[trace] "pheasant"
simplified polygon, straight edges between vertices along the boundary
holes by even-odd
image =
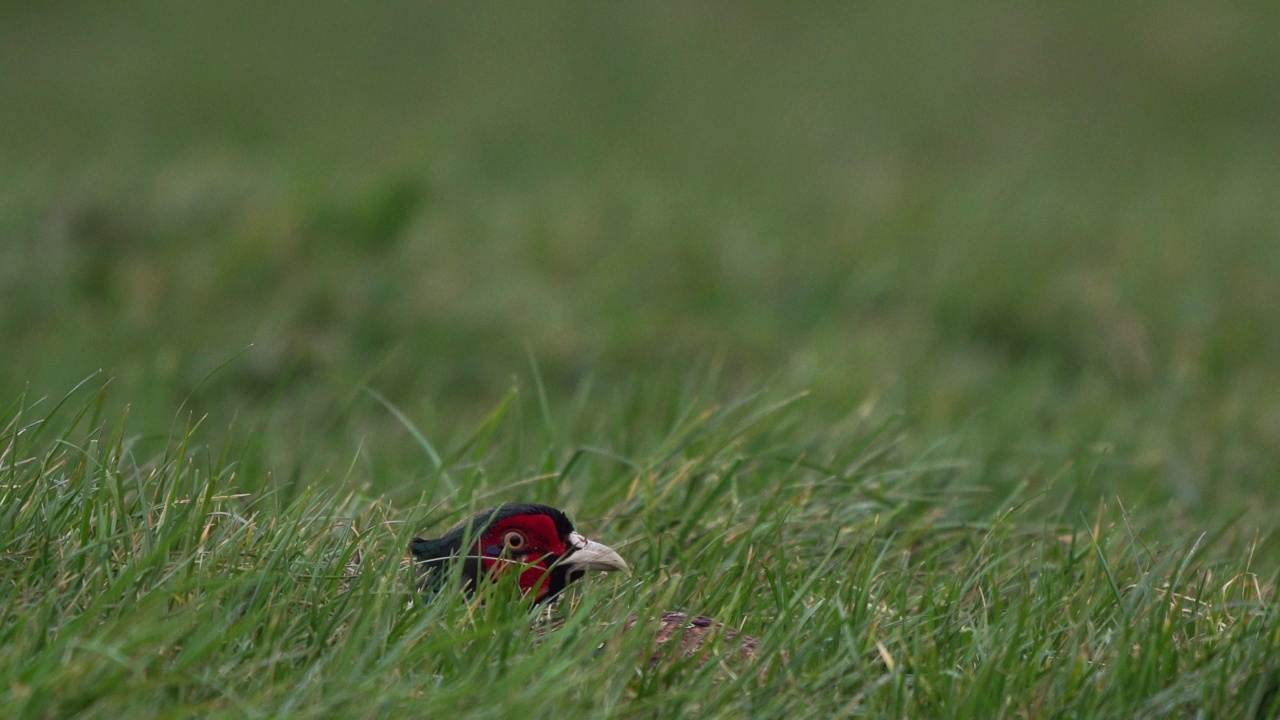
[[[416,564],[420,591],[433,595],[448,576],[447,569],[459,559],[464,563],[461,571],[464,589],[471,594],[483,572],[492,578],[503,572],[519,569],[517,582],[523,594],[533,593],[535,605],[549,601],[590,570],[630,572],[630,568],[617,552],[605,545],[590,541],[576,532],[572,523],[562,511],[545,505],[521,504],[505,504],[478,513],[451,528],[438,539],[412,538],[409,548]],[[469,538],[472,545],[464,555],[462,545]]]
[[[533,596],[533,604],[538,605],[552,601],[570,584],[582,578],[589,571],[632,573],[630,567],[613,548],[580,535],[565,513],[553,507],[536,504],[506,504],[477,513],[451,528],[441,537],[433,539],[413,538],[409,546],[417,572],[419,592],[431,597],[441,589],[455,562],[462,562],[461,574],[464,591],[473,593],[481,577],[495,578],[505,572],[518,572],[516,583],[522,593]],[[677,638],[680,653],[687,656],[695,655],[711,634],[722,631],[725,642],[736,644],[740,657],[751,658],[758,644],[755,638],[739,634],[706,617],[668,611],[657,618],[656,643],[662,644]],[[633,615],[623,626],[628,630],[637,624],[638,618]],[[469,543],[464,553],[463,542]]]

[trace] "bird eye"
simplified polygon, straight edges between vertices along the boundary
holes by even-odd
[[[521,551],[527,546],[527,538],[522,532],[515,530],[510,530],[504,534],[503,539],[505,549],[512,551]]]

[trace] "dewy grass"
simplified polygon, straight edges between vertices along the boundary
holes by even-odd
[[[1280,711],[1280,635],[1271,576],[1258,576],[1246,556],[1214,548],[1208,538],[1173,536],[1106,506],[1091,519],[1046,516],[1035,500],[1016,496],[993,510],[980,510],[931,475],[938,464],[896,456],[892,428],[836,429],[801,452],[787,419],[794,406],[759,401],[683,413],[656,435],[650,427],[617,428],[645,438],[651,454],[583,469],[571,448],[548,447],[538,454],[566,459],[557,477],[572,488],[514,481],[505,499],[539,499],[570,505],[580,530],[620,546],[635,576],[588,578],[553,610],[565,620],[554,632],[502,582],[468,600],[454,583],[429,603],[416,598],[404,546],[413,532],[437,528],[472,508],[463,495],[409,508],[331,484],[309,486],[288,502],[277,502],[264,479],[241,477],[229,452],[214,462],[197,436],[187,432],[150,454],[139,453],[123,419],[100,418],[92,402],[69,413],[75,401],[42,415],[17,403],[5,418],[0,495],[3,624],[0,628],[0,711],[6,717],[468,717],[531,716],[885,717],[1269,717]],[[629,616],[654,617],[666,609],[709,615],[760,640],[755,659],[743,662],[727,643],[711,642],[699,657],[650,662],[656,648],[641,626],[622,632]],[[464,493],[498,495],[503,488],[489,477],[519,478],[496,421],[466,440],[470,451],[451,453]]]

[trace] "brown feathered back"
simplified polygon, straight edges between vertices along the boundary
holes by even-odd
[[[654,630],[656,643],[661,647],[651,661],[655,663],[663,657],[675,652],[681,657],[692,658],[704,652],[704,647],[713,637],[720,636],[726,653],[732,653],[742,660],[753,658],[759,642],[756,638],[740,633],[711,618],[699,615],[691,617],[685,612],[665,611],[657,619],[651,618],[643,626]],[[628,630],[640,622],[634,614],[623,627]],[[668,650],[664,645],[673,641],[677,642],[676,650]]]

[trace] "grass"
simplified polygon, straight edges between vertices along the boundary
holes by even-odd
[[[304,6],[281,1],[214,8],[7,3],[0,11],[0,386],[1,714],[12,717],[586,715],[1029,717],[1277,716],[1275,597],[1280,460],[1280,234],[1276,11],[1267,5],[1138,7],[1084,2],[1058,8],[901,2],[775,6],[520,4]],[[409,605],[406,540],[505,499],[555,503],[638,568],[633,579],[593,578],[567,598],[562,631],[535,637],[527,610],[496,591],[482,608],[461,602]],[[628,617],[675,609],[711,615],[762,640],[759,661],[745,668],[719,652],[708,662],[650,668],[643,634],[615,632]]]
[[[892,427],[854,422],[802,443],[793,430],[797,400],[767,404],[762,397],[720,407],[695,397],[669,424],[650,422],[627,457],[593,445],[520,443],[520,435],[546,433],[542,419],[514,423],[502,407],[457,448],[447,448],[417,504],[399,504],[335,483],[310,485],[288,500],[269,478],[242,475],[232,447],[215,453],[182,425],[161,449],[145,454],[123,420],[106,417],[101,396],[72,398],[43,416],[20,404],[4,419],[3,515],[5,610],[0,701],[7,717],[298,717],[503,716],[516,708],[530,716],[910,716],[1269,717],[1280,711],[1280,629],[1275,612],[1274,577],[1257,574],[1248,548],[1205,534],[1155,542],[1121,508],[1101,507],[1088,519],[1066,517],[1026,491],[974,502],[946,459],[902,457]],[[632,579],[590,578],[557,608],[567,625],[540,637],[529,609],[504,586],[490,588],[483,605],[443,595],[435,603],[414,603],[404,547],[414,532],[445,523],[495,497],[530,497],[568,506],[584,531],[619,546],[636,570]],[[629,615],[655,616],[666,608],[713,615],[762,640],[753,661],[713,643],[704,658],[651,665],[652,636],[619,630]],[[600,418],[604,435],[622,432],[616,410]]]

